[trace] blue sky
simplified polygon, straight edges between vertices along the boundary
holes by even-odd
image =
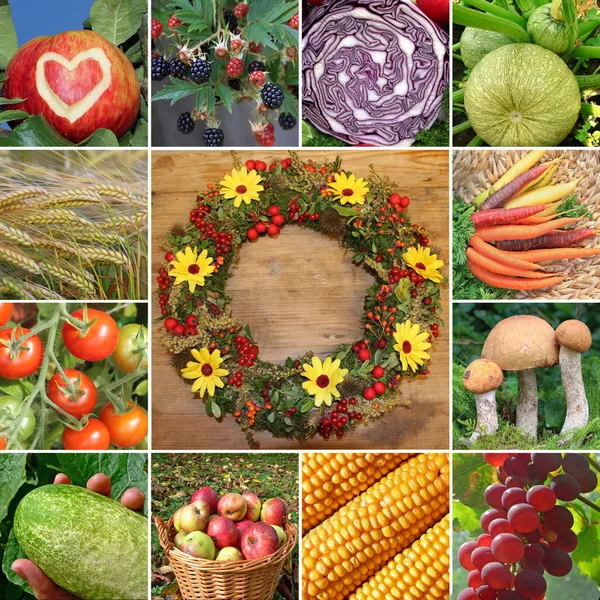
[[[70,30],[81,29],[83,22],[89,15],[93,0],[10,0],[13,19],[17,33],[19,47],[31,39],[43,35],[50,35]]]

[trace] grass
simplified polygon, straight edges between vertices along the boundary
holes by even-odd
[[[188,503],[193,492],[206,485],[213,487],[220,496],[226,493],[252,491],[263,500],[273,497],[280,497],[286,502],[290,520],[297,525],[299,506],[298,459],[297,454],[159,454],[154,453],[152,459],[152,516],[158,516],[167,521],[177,509]],[[156,529],[152,530],[152,554],[153,594],[166,597],[176,594],[177,586],[171,570],[165,563],[164,553],[158,541]],[[298,550],[292,554],[291,570],[284,566],[284,575],[273,600],[293,600],[297,599],[298,579]]]

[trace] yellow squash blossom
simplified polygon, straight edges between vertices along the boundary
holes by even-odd
[[[225,175],[224,179],[219,182],[221,187],[220,192],[225,199],[233,199],[233,203],[236,208],[240,206],[242,202],[249,204],[254,200],[259,200],[259,192],[263,191],[264,187],[259,183],[263,180],[256,170],[247,171],[247,167],[243,166],[238,169],[233,169],[230,175]]]
[[[438,259],[436,254],[431,254],[430,248],[419,246],[416,248],[411,246],[402,256],[406,264],[416,271],[419,275],[436,283],[443,281],[443,276],[438,270],[444,265],[443,261]]]
[[[339,200],[342,205],[348,203],[353,205],[356,204],[362,205],[365,201],[365,195],[369,192],[369,188],[366,182],[363,178],[357,178],[352,174],[348,177],[345,172],[335,174],[334,178],[334,182],[329,184],[328,191],[333,192],[333,200]]]
[[[412,324],[409,319],[401,324],[396,324],[396,330],[393,336],[396,342],[394,349],[398,352],[403,370],[407,370],[409,368],[413,371],[417,371],[419,366],[424,364],[426,360],[430,360],[430,355],[425,351],[433,345],[427,341],[429,334],[424,332],[419,334],[420,328],[419,324]]]
[[[340,360],[332,361],[331,357],[327,357],[323,363],[317,356],[313,356],[312,361],[312,365],[307,363],[303,364],[304,371],[300,374],[308,379],[302,386],[305,391],[310,395],[315,396],[314,403],[317,408],[324,402],[327,406],[331,406],[333,397],[340,398],[340,393],[337,389],[337,385],[343,382],[345,376],[349,371],[346,369],[340,369]]]
[[[176,257],[170,264],[172,267],[169,272],[169,275],[176,278],[175,285],[185,282],[188,282],[190,292],[193,293],[197,286],[203,287],[205,283],[205,278],[211,276],[215,268],[212,264],[213,260],[205,249],[199,254],[197,248],[187,246],[184,252],[177,252]]]
[[[219,367],[223,361],[220,355],[220,351],[216,349],[211,354],[207,348],[202,348],[199,352],[196,348],[191,350],[192,356],[199,362],[189,361],[186,367],[181,370],[182,377],[195,380],[192,386],[192,392],[199,392],[200,397],[204,397],[206,391],[211,398],[215,392],[215,387],[223,388],[224,384],[222,378],[228,375],[229,371]]]

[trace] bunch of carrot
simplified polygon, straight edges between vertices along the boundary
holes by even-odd
[[[559,209],[563,203],[576,189],[579,180],[557,184],[553,184],[553,177],[558,168],[560,159],[534,166],[546,153],[542,150],[536,150],[529,153],[516,163],[493,185],[474,199],[473,203],[478,210],[470,216],[476,230],[475,235],[471,237],[467,251],[467,266],[473,275],[488,285],[511,290],[530,290],[547,288],[560,283],[565,278],[543,271],[538,263],[542,262],[600,255],[600,248],[589,248],[575,247],[578,243],[597,234],[597,230],[585,228],[563,229],[578,222],[580,219],[561,216]]]

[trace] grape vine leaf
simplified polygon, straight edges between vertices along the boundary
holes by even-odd
[[[452,506],[452,511],[453,519],[455,519],[459,522],[461,530],[475,532],[480,529],[480,521],[478,516],[475,511],[470,507],[465,505],[460,502],[455,500]]]
[[[573,560],[576,562],[581,572],[587,575],[600,586],[600,562],[598,558],[600,555],[600,527],[596,524],[589,524],[582,532],[578,534],[578,545],[572,555]]]
[[[481,454],[455,454],[453,461],[453,486],[454,496],[462,503],[472,508],[479,516],[487,507],[484,498],[484,489],[493,483],[497,483],[493,467],[485,462]]]
[[[143,16],[148,9],[146,0],[95,0],[90,12],[90,20],[93,31],[97,32],[116,45],[122,44],[136,33],[140,27]]]
[[[12,57],[18,49],[18,45],[16,33],[12,19],[10,5],[8,0],[0,0],[0,21],[2,24],[0,31],[0,70],[5,70]]]
[[[0,523],[6,517],[10,503],[20,488],[26,480],[25,467],[27,458],[25,454],[10,454],[4,453],[0,455]]]

